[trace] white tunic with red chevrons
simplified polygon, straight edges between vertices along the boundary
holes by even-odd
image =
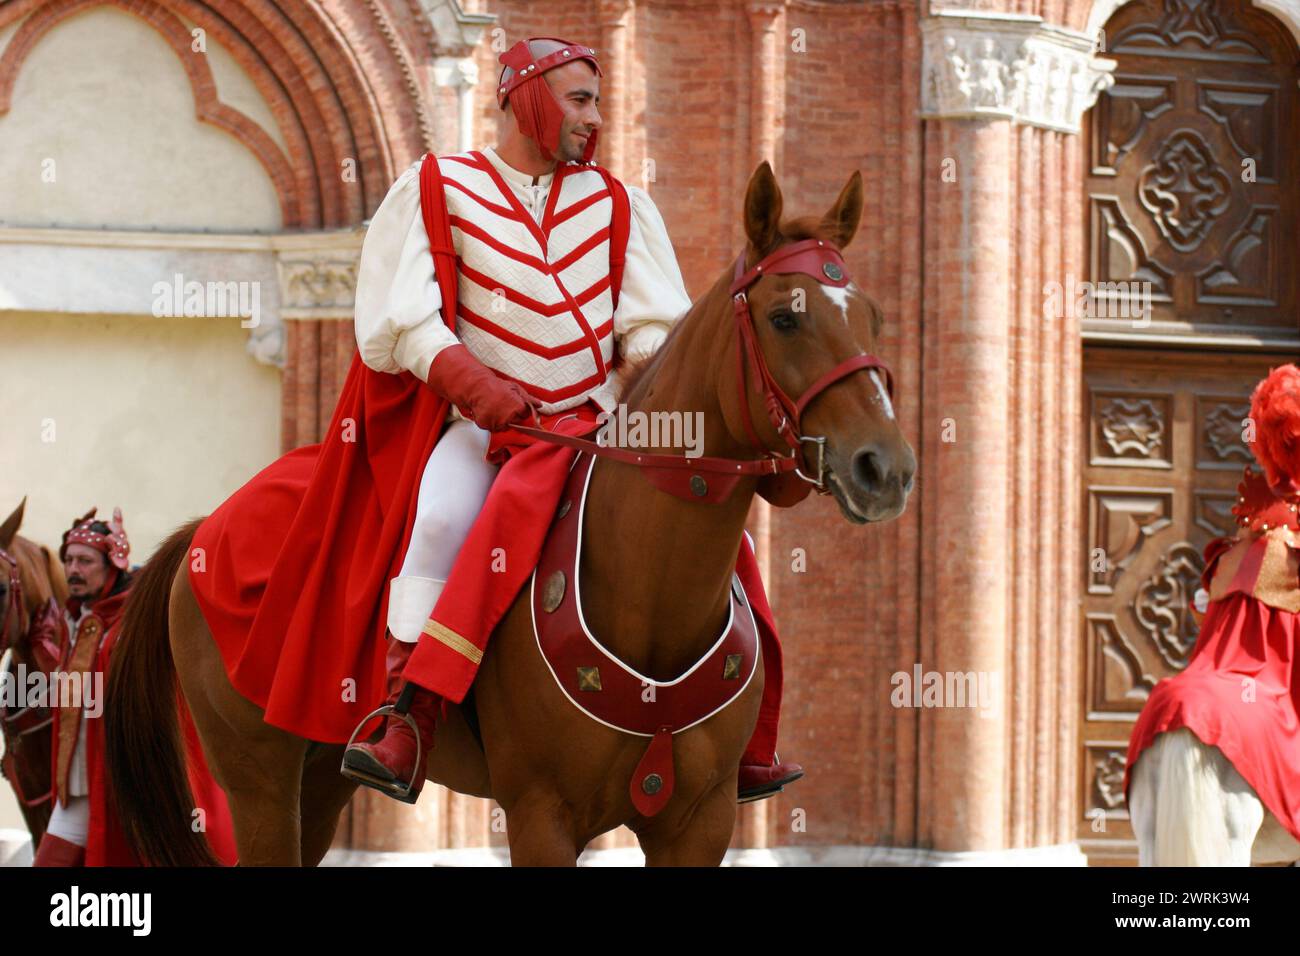
[[[618,378],[609,374],[616,351],[634,361],[654,352],[690,303],[661,217],[645,191],[627,186],[631,213],[627,252],[618,310],[612,308],[608,263],[613,201],[601,175],[585,166],[567,165],[556,174],[534,177],[511,168],[489,147],[476,158],[470,152],[438,159],[459,267],[457,332],[453,333],[441,319],[441,302],[420,207],[418,161],[399,177],[372,220],[363,247],[356,298],[356,333],[362,360],[377,371],[398,372],[405,368],[423,380],[439,350],[460,341],[486,366],[518,382],[541,401],[544,414],[572,408],[589,399],[610,411],[618,397]]]

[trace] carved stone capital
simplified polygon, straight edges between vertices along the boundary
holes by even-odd
[[[614,27],[625,27],[631,14],[633,13],[635,5],[634,0],[597,0],[597,19],[601,27],[607,28]]]
[[[1082,33],[1045,23],[1040,17],[1030,15],[941,11],[922,22],[923,46],[923,116],[927,118],[998,118],[1063,132],[1078,133],[1083,113],[1094,104],[1098,95],[1112,85],[1116,61],[1095,56],[1093,39]]]
[[[274,237],[272,243],[279,283],[280,309],[276,321],[263,323],[251,332],[247,349],[258,361],[282,367],[284,363],[284,344],[283,319],[309,320],[352,319],[357,277],[364,228],[314,233],[286,234]]]
[[[784,12],[786,4],[782,0],[750,0],[746,5],[746,11],[753,28],[757,30],[771,30],[775,28],[776,20]]]
[[[461,57],[437,57],[433,65],[433,78],[436,86],[461,89],[476,87],[479,77],[478,63],[472,57],[465,56]]]
[[[496,14],[470,13],[464,11],[458,0],[421,0],[422,8],[432,24],[440,53],[455,57],[470,56],[479,43],[486,29],[497,24],[498,20]]]

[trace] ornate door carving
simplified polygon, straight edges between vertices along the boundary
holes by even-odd
[[[1083,664],[1079,838],[1092,863],[1137,861],[1122,789],[1125,755],[1134,720],[1156,682],[1184,667],[1198,632],[1187,609],[1202,568],[1201,551],[1212,537],[1229,532],[1235,487],[1250,456],[1240,437],[1252,387],[1273,365],[1293,360],[1300,327],[1300,299],[1297,295],[1300,149],[1300,57],[1290,36],[1276,20],[1242,0],[1141,0],[1121,7],[1105,27],[1106,55],[1117,59],[1116,83],[1092,110],[1086,139],[1089,277],[1095,283],[1150,283],[1151,324],[1103,315],[1085,318],[1083,515],[1086,579],[1081,624]],[[1098,287],[1098,304],[1128,293],[1132,287]]]
[[[1096,283],[1149,283],[1152,325],[1146,332],[1199,337],[1249,334],[1281,343],[1297,340],[1297,278],[1292,240],[1300,214],[1295,173],[1300,137],[1295,43],[1278,21],[1243,0],[1142,0],[1122,7],[1105,26],[1106,55],[1118,60],[1115,86],[1100,97],[1090,119],[1088,194],[1090,273]],[[1136,330],[1118,309],[1085,320],[1086,331],[1125,334]]]

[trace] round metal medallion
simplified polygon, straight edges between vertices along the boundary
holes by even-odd
[[[840,281],[843,277],[843,271],[836,263],[828,262],[823,265],[823,271],[826,276],[833,281]]]
[[[692,475],[689,482],[692,493],[697,496],[701,497],[707,494],[708,489],[706,480],[699,475]]]
[[[644,778],[641,786],[644,793],[651,796],[657,794],[662,788],[663,782],[661,776],[655,773],[651,773]]]
[[[557,570],[550,575],[545,583],[543,595],[543,609],[548,613],[554,612],[561,604],[565,593],[566,581],[563,571]]]

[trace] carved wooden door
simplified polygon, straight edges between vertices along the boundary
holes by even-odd
[[[1201,551],[1211,537],[1229,531],[1235,488],[1250,454],[1240,439],[1250,391],[1269,368],[1296,356],[1300,213],[1300,119],[1296,44],[1279,22],[1243,0],[1143,0],[1123,6],[1105,26],[1106,55],[1117,60],[1116,82],[1092,111],[1086,137],[1089,279],[1100,285],[1097,314],[1084,319],[1084,519],[1086,576],[1081,620],[1083,664],[1079,837],[1092,863],[1136,861],[1122,786],[1125,754],[1134,721],[1155,681],[1182,668],[1198,634],[1187,608],[1202,568]],[[1136,321],[1121,309],[1104,307],[1138,288],[1144,282],[1151,311]]]

